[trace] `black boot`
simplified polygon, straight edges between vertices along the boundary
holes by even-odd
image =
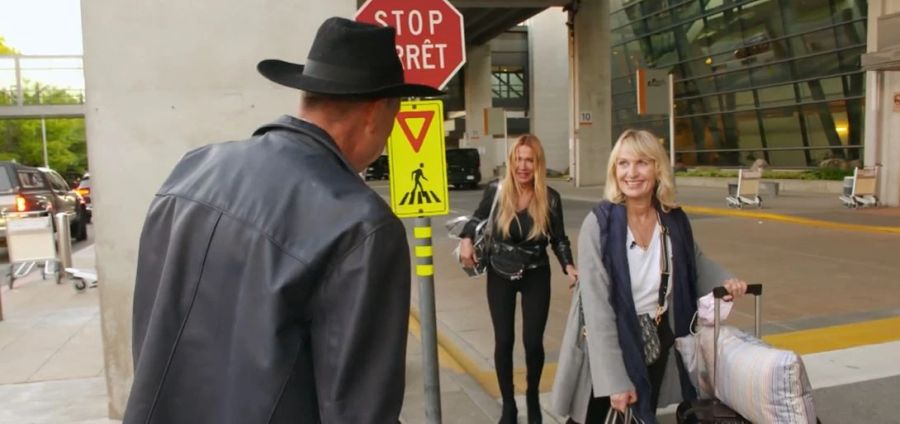
[[[526,398],[528,414],[528,424],[542,424],[542,415],[540,403],[539,398],[539,392],[536,390],[533,391],[529,390],[526,394]]]
[[[503,402],[502,415],[500,419],[499,424],[516,424],[517,422],[518,411],[514,400],[513,400]]]

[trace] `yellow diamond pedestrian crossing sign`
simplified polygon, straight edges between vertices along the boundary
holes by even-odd
[[[419,217],[448,214],[449,208],[443,121],[443,106],[441,100],[404,101],[395,120],[393,129],[388,142],[388,150],[390,174],[391,207],[398,217]]]

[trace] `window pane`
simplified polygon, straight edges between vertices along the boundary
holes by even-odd
[[[797,114],[793,108],[777,108],[762,111],[763,123],[765,129],[767,146],[771,148],[803,148],[802,135]],[[805,153],[802,149],[793,151],[786,151],[778,150],[769,152],[769,162],[772,166],[795,167],[806,167]]]
[[[762,89],[758,91],[760,107],[767,107],[789,105],[794,104],[794,93],[793,86],[787,85],[789,86],[781,86]]]

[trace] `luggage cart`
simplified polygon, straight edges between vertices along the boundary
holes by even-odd
[[[879,166],[873,167],[855,168],[853,177],[846,177],[844,183],[844,194],[838,197],[847,208],[853,208],[877,206],[879,201],[876,188],[878,177]]]
[[[735,208],[741,208],[745,205],[753,205],[758,208],[762,208],[762,199],[759,195],[759,189],[762,176],[762,171],[758,170],[754,171],[740,169],[735,192],[726,197],[727,206]]]
[[[11,290],[16,279],[20,279],[32,272],[38,263],[42,264],[41,269],[42,279],[47,279],[48,275],[53,274],[58,285],[62,280],[62,275],[60,263],[57,254],[52,217],[45,212],[25,213],[5,214],[7,226],[7,245],[10,263],[8,277],[8,285]]]
[[[73,283],[73,287],[79,292],[83,291],[87,288],[93,288],[97,286],[98,277],[97,276],[96,270],[69,268],[65,268],[65,269]]]

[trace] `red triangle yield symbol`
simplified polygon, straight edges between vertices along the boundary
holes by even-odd
[[[428,132],[429,127],[434,117],[434,111],[409,111],[405,112],[399,112],[397,115],[397,121],[399,124],[407,139],[416,153],[418,153]],[[413,135],[411,130],[407,121],[409,119],[424,119],[424,122],[420,130],[418,135]]]

